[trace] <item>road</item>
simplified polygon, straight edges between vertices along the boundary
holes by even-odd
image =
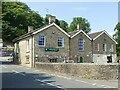
[[[0,58],[0,62],[1,62],[0,68],[2,68],[2,70],[0,71],[2,74],[2,88],[56,88],[60,89],[75,88],[118,88],[118,81],[116,80],[109,81],[101,80],[92,80],[75,77],[72,77],[63,75],[59,75],[46,72],[44,72],[40,70],[30,68],[18,65],[11,64],[11,63],[7,61],[7,59]]]

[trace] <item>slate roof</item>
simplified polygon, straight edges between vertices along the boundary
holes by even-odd
[[[89,34],[88,35],[94,40],[98,38],[99,37],[104,33],[112,40],[117,44],[119,44],[108,34],[105,30],[103,31],[97,32]]]
[[[91,39],[95,39],[96,37],[104,32],[114,41],[117,43],[113,38],[108,35],[110,34],[108,34],[104,31],[97,32],[89,34],[87,34],[83,31],[81,30],[77,30],[70,32],[68,32],[68,33],[62,30],[65,34],[72,38],[73,37],[80,33],[81,32],[83,32],[91,41]],[[55,24],[54,23],[50,25],[45,25],[41,27],[38,29],[32,31],[21,36],[14,39],[13,42],[18,41],[16,40],[21,40],[22,39],[30,36],[34,34],[35,33],[37,33],[45,29],[46,28],[50,27],[50,26],[54,25],[61,30],[61,28]]]
[[[48,25],[44,25],[39,28],[27,33],[20,36],[12,40],[14,42],[21,39],[25,38],[31,35],[32,35],[33,31],[34,32],[47,26]]]
[[[48,25],[43,25],[43,26],[37,29],[25,34],[18,37],[12,40],[14,42],[18,41],[19,40],[23,39],[32,35],[44,30],[49,27],[53,26],[54,25],[55,26],[64,33],[68,36],[70,37],[70,35],[59,27],[57,24],[53,23]]]
[[[97,32],[93,33],[87,35],[89,35],[91,39],[93,39],[103,32],[104,31],[99,31],[101,32]]]
[[[67,33],[71,36],[72,36],[78,32],[78,30],[74,30],[76,31],[69,32]]]

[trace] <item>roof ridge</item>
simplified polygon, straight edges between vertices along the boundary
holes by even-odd
[[[100,33],[105,32],[103,31],[105,30],[101,31],[90,33],[87,35],[98,33],[102,32]]]

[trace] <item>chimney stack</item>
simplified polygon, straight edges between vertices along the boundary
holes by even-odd
[[[54,16],[49,16],[49,24],[53,23],[54,22],[55,22],[56,17]]]
[[[80,24],[77,24],[77,30],[80,30]]]
[[[28,26],[28,33],[33,31],[33,26]]]

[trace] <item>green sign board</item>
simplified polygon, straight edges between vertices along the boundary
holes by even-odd
[[[45,51],[48,52],[58,52],[59,50],[59,48],[45,48]]]

